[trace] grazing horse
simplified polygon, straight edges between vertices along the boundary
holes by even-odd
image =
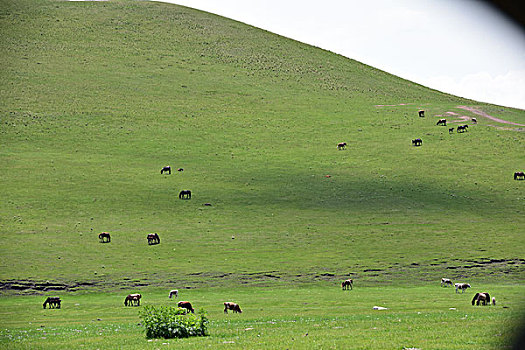
[[[156,244],[160,244],[160,238],[157,233],[151,233],[147,235],[148,244],[151,245]]]
[[[339,150],[346,149],[347,143],[345,142],[340,142],[342,143],[338,143],[337,148]]]
[[[461,125],[457,127],[457,131],[459,134],[460,130],[461,132],[468,131],[468,125]]]
[[[342,286],[342,290],[347,290],[350,289],[348,288],[353,289],[353,281],[352,279],[348,279],[344,281],[343,281],[341,285]]]
[[[172,290],[169,292],[169,296],[170,300],[174,295],[176,299],[178,296],[178,290]]]
[[[140,304],[141,294],[129,294],[125,299],[124,305],[127,306],[140,306]]]
[[[422,140],[419,138],[412,140],[412,144],[415,146],[421,146],[422,144]]]
[[[441,287],[445,286],[446,287],[448,285],[452,286],[453,284],[451,280],[446,278],[442,278],[441,281]]]
[[[168,174],[171,174],[171,167],[169,166],[165,166],[161,169],[160,173],[163,174],[164,172],[168,172]]]
[[[473,306],[476,302],[476,305],[479,306],[481,301],[482,305],[490,305],[490,297],[489,293],[476,293],[473,299],[472,300],[472,304]]]
[[[514,175],[514,180],[525,180],[525,172],[521,171],[517,172],[515,172]]]
[[[450,128],[449,129],[449,134],[452,134],[454,131],[454,127]]]
[[[235,303],[231,302],[224,302],[224,313],[228,313],[228,310],[232,310],[235,313],[242,313],[242,311],[239,305]]]
[[[418,113],[419,117],[424,117],[425,115],[424,114],[424,110],[419,110]]]
[[[181,191],[180,191],[179,195],[179,199],[191,199],[191,191],[189,190],[183,190]]]
[[[441,125],[446,126],[447,124],[447,123],[446,119],[439,119],[436,125]]]
[[[98,237],[101,243],[109,243],[111,240],[110,234],[107,232],[103,232],[99,234]]]
[[[45,309],[47,304],[48,306],[49,304],[49,308],[61,308],[61,301],[60,297],[48,297],[43,304],[43,308]]]
[[[179,308],[183,308],[187,310],[189,312],[194,313],[194,309],[189,301],[180,301],[177,305]]]
[[[471,118],[472,122],[475,124],[477,124],[477,119],[475,118]]]
[[[467,288],[471,288],[470,284],[466,283],[455,283],[456,293],[458,293],[458,290],[461,289],[462,291],[463,294],[464,292]]]

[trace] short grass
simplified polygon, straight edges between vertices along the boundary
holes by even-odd
[[[471,306],[471,293],[456,294],[453,288],[442,288],[438,285],[414,287],[358,287],[345,293],[337,286],[324,283],[304,288],[257,288],[249,287],[234,291],[228,288],[182,290],[178,300],[191,300],[199,312],[206,311],[210,319],[210,336],[201,338],[147,340],[138,315],[141,307],[124,307],[122,294],[72,294],[64,297],[62,309],[42,310],[42,297],[30,296],[0,300],[3,314],[11,317],[4,319],[0,333],[0,343],[11,349],[68,348],[105,348],[134,349],[177,348],[200,349],[205,347],[222,348],[258,348],[265,349],[288,348],[307,348],[398,349],[409,348],[432,349],[463,349],[504,348],[511,345],[517,326],[515,322],[521,315],[520,310],[523,306],[523,289],[515,286],[495,285],[477,285],[477,289],[486,290],[500,298],[496,306]],[[165,290],[143,290],[143,305],[175,305],[177,301],[170,301]],[[241,306],[244,313],[224,315],[221,302],[235,299]],[[388,310],[372,310],[373,306],[383,306]]]
[[[456,106],[472,105],[502,119],[525,124],[525,111],[478,103],[434,91],[390,75],[364,64],[220,17],[172,5],[137,1],[75,2],[44,0],[0,1],[0,139],[0,280],[6,306],[36,297],[12,298],[15,294],[96,292],[121,294],[137,288],[195,288],[191,292],[220,288],[257,295],[267,289],[308,288],[325,283],[335,286],[350,275],[366,290],[433,285],[442,277],[488,285],[511,285],[510,290],[520,290],[524,280],[524,181],[513,181],[512,174],[525,166],[523,128],[500,124],[481,118],[464,134],[448,134],[448,128],[434,125],[447,111],[474,117]],[[158,231],[162,244],[148,247],[145,235]],[[100,244],[96,236],[104,230],[113,234],[111,244]],[[161,176],[160,169],[167,164],[185,171]],[[176,198],[181,189],[191,189],[193,198],[185,201]],[[318,317],[332,317],[333,309],[318,308]],[[501,325],[509,310],[498,310],[495,322]],[[423,138],[423,147],[411,147],[412,138]],[[345,140],[350,146],[339,152],[335,145]],[[417,117],[417,109],[426,109],[426,118]],[[124,320],[123,327],[133,328],[134,321]],[[67,315],[74,310],[65,308],[59,315]]]

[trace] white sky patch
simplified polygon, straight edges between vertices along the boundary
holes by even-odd
[[[516,84],[519,86],[525,86],[525,70],[520,71],[510,71],[506,74],[502,75],[493,75],[488,72],[482,72],[467,75],[459,79],[448,76],[438,76],[430,78],[428,81],[423,81],[422,84],[433,87],[438,90],[446,91],[458,96],[474,99],[484,102],[488,102],[506,106],[512,105],[525,110],[525,90],[516,88]]]
[[[225,16],[293,39],[337,53],[429,87],[471,99],[525,109],[525,86],[522,73],[525,69],[525,34],[515,25],[483,3],[471,0],[371,0],[367,1],[349,0],[332,0],[328,1],[308,0],[160,0],[195,8]]]

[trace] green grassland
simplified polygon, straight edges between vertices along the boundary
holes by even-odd
[[[470,306],[471,293],[455,294],[454,289],[432,286],[406,287],[381,287],[357,288],[348,292],[324,285],[313,285],[308,288],[242,288],[235,291],[229,288],[216,288],[180,291],[180,299],[191,299],[198,312],[205,309],[211,321],[209,327],[211,336],[191,339],[148,340],[144,339],[144,329],[139,323],[138,311],[141,307],[124,307],[122,296],[115,294],[72,294],[63,299],[63,309],[43,310],[40,305],[42,297],[26,296],[8,300],[0,299],[3,314],[17,320],[9,322],[9,328],[0,330],[0,344],[12,349],[28,349],[51,348],[55,349],[88,348],[150,349],[183,347],[191,349],[214,348],[262,349],[307,348],[401,349],[406,348],[435,349],[464,349],[503,348],[509,345],[516,329],[515,320],[521,316],[522,289],[514,286],[479,285],[484,289],[489,288],[497,295],[505,295],[496,306]],[[169,301],[167,293],[151,290],[141,290],[145,296],[142,305],[173,305],[176,301]],[[222,301],[229,300],[233,295],[244,310],[242,314],[223,314]],[[385,306],[388,310],[372,310],[376,305]]]
[[[247,310],[259,308],[258,295],[268,293],[275,302],[287,288],[305,288],[319,298],[323,289],[342,304],[338,283],[349,276],[356,280],[356,292],[364,298],[359,307],[347,305],[343,312],[317,305],[312,312],[323,330],[316,334],[330,347],[335,336],[354,337],[350,329],[334,330],[332,325],[367,316],[375,298],[357,290],[362,289],[382,298],[404,287],[437,324],[445,311],[434,309],[435,302],[422,297],[439,291],[439,278],[446,277],[496,289],[501,299],[524,293],[524,181],[513,181],[512,174],[525,166],[523,127],[497,123],[460,109],[458,105],[474,106],[500,119],[525,124],[525,111],[466,100],[414,84],[347,58],[220,17],[174,5],[136,1],[80,2],[40,0],[0,1],[0,276],[2,299],[4,329],[28,327],[19,309],[44,301],[37,293],[70,295],[103,310],[101,296],[113,292],[120,308],[102,311],[137,335],[137,311],[122,311],[119,304],[125,294],[138,288],[150,288],[159,302],[162,289],[187,288],[207,306],[220,301],[223,293],[242,302]],[[274,315],[246,311],[248,319],[222,329],[223,316],[210,310],[213,337],[201,341],[212,345],[223,331],[227,339],[245,324],[264,323]],[[446,112],[479,119],[466,133],[448,134],[448,127],[436,127],[437,118],[457,119]],[[56,327],[68,327],[71,320],[87,326],[95,314],[78,315],[66,306],[60,313],[35,315],[36,320],[56,316]],[[475,312],[496,328],[517,317],[517,310],[487,309]],[[463,340],[495,345],[491,337],[456,330]],[[240,340],[258,347],[254,332],[239,331]],[[148,247],[145,234],[158,231],[162,244]],[[112,233],[112,243],[100,245],[97,236],[102,230]],[[410,346],[382,333],[383,345]],[[283,334],[302,331],[304,324],[285,324]],[[301,316],[301,311],[275,313],[287,321]],[[160,169],[167,164],[184,171],[161,176]],[[445,348],[444,338],[436,335],[429,348]],[[178,192],[190,188],[192,200],[178,200]],[[423,147],[411,147],[412,138],[423,138]],[[450,330],[457,328],[457,319],[447,318]],[[346,140],[348,149],[337,151],[336,144]],[[361,325],[361,336],[368,338],[371,331]],[[296,305],[291,292],[282,301]],[[470,293],[465,304],[453,304],[459,309],[469,307]],[[68,338],[60,338],[55,345],[66,346]],[[128,341],[144,346],[144,337]],[[426,110],[426,118],[416,116],[419,109]],[[276,327],[264,326],[269,335]],[[415,300],[407,297],[404,308]],[[375,346],[360,342],[362,349]],[[446,297],[436,303],[445,306]]]

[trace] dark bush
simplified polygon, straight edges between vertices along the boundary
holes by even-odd
[[[208,320],[205,313],[198,315],[191,313],[187,314],[186,309],[171,307],[163,307],[145,306],[140,313],[140,316],[146,329],[146,338],[184,338],[194,336],[206,336]]]

